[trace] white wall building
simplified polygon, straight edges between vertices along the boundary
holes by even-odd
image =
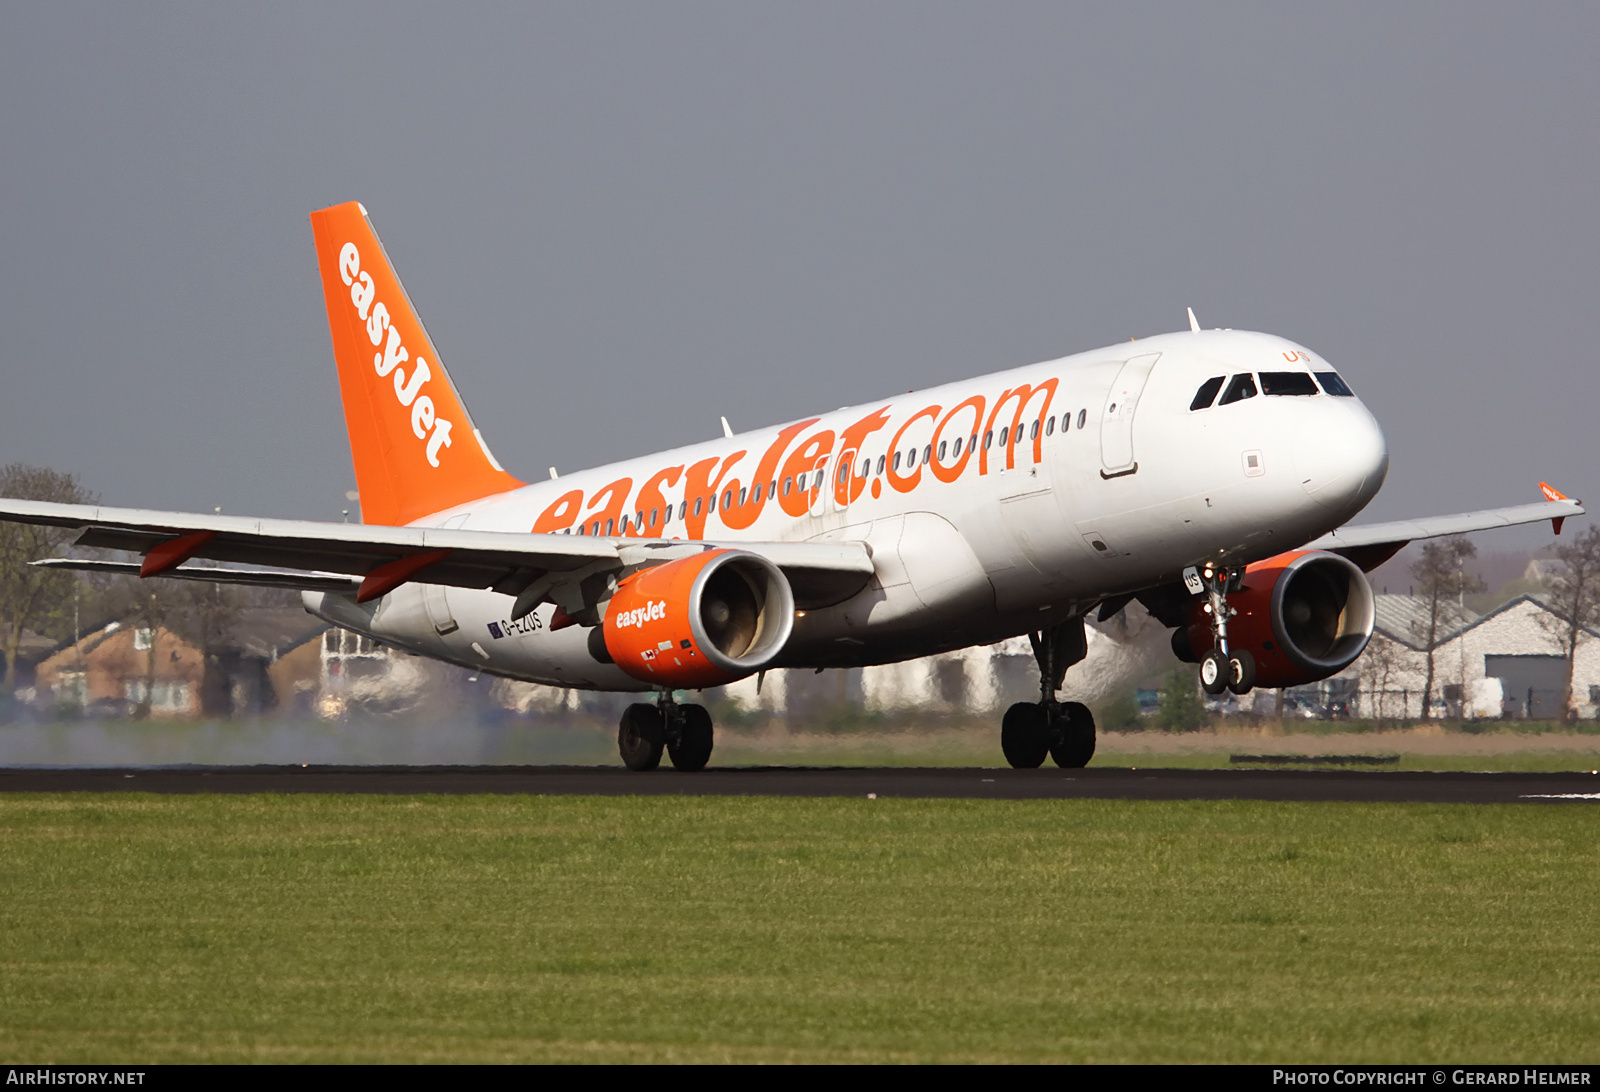
[[[1567,667],[1560,636],[1564,628],[1537,596],[1525,594],[1482,616],[1470,616],[1458,610],[1440,628],[1434,655],[1435,673],[1432,701],[1436,716],[1561,718],[1560,703]],[[1426,601],[1400,596],[1379,596],[1377,632],[1364,655],[1340,677],[1358,681],[1360,692],[1359,716],[1389,719],[1420,718],[1427,668],[1425,631],[1419,629]],[[1578,647],[1572,687],[1577,716],[1592,719],[1600,706],[1600,647],[1599,634],[1589,630]]]

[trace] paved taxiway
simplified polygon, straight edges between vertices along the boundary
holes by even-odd
[[[1249,799],[1253,800],[1475,803],[1600,803],[1600,776],[1587,773],[1502,773],[1149,769],[1108,768],[1019,770],[974,768],[726,768],[687,774],[666,769],[644,774],[608,767],[414,766],[296,766],[192,767],[158,768],[0,770],[0,792],[285,793],[611,795],[739,795],[1013,799]]]

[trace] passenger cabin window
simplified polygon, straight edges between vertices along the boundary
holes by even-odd
[[[1353,392],[1336,372],[1316,372],[1316,378],[1327,395],[1343,397],[1353,397]]]
[[[1258,394],[1253,375],[1245,373],[1233,377],[1217,405],[1227,405],[1245,399],[1254,397]]]
[[[1195,411],[1208,408],[1213,404],[1226,376],[1216,376],[1207,380],[1201,385],[1193,399],[1189,408],[1191,411]]]
[[[1311,396],[1319,392],[1309,373],[1293,371],[1295,372],[1260,372],[1262,391],[1266,396]]]
[[[1080,409],[1077,419],[1076,427],[1081,430],[1085,427],[1087,411],[1086,409]]]

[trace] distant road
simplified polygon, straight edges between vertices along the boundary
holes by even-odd
[[[254,766],[93,769],[0,769],[0,792],[305,793],[407,794],[670,795],[866,796],[916,798],[1072,799],[1076,798],[1479,803],[1600,803],[1600,777],[1584,773],[1506,773],[1146,769],[1021,770],[972,768],[729,768],[686,774],[666,769],[643,775],[612,767],[416,766]]]

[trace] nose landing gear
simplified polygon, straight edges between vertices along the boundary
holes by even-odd
[[[1215,696],[1227,690],[1237,695],[1247,694],[1254,686],[1256,671],[1254,658],[1247,649],[1230,649],[1227,636],[1227,620],[1237,612],[1227,604],[1227,593],[1241,589],[1244,575],[1243,569],[1217,567],[1207,563],[1197,574],[1207,600],[1202,609],[1209,615],[1214,647],[1201,658],[1199,671],[1202,688],[1207,694]]]
[[[705,769],[713,748],[714,736],[712,719],[703,705],[677,705],[669,691],[663,690],[658,697],[656,705],[636,703],[626,707],[619,724],[618,745],[623,762],[631,771],[655,770],[660,764],[664,748],[676,770],[695,771]]]
[[[1041,673],[1041,700],[1036,703],[1016,703],[1007,710],[1002,721],[1001,744],[1006,759],[1013,768],[1039,768],[1048,754],[1060,768],[1082,768],[1091,760],[1095,749],[1095,722],[1089,708],[1078,702],[1058,702],[1056,696],[1068,667],[1084,658],[1087,649],[1081,617],[1029,636]]]

